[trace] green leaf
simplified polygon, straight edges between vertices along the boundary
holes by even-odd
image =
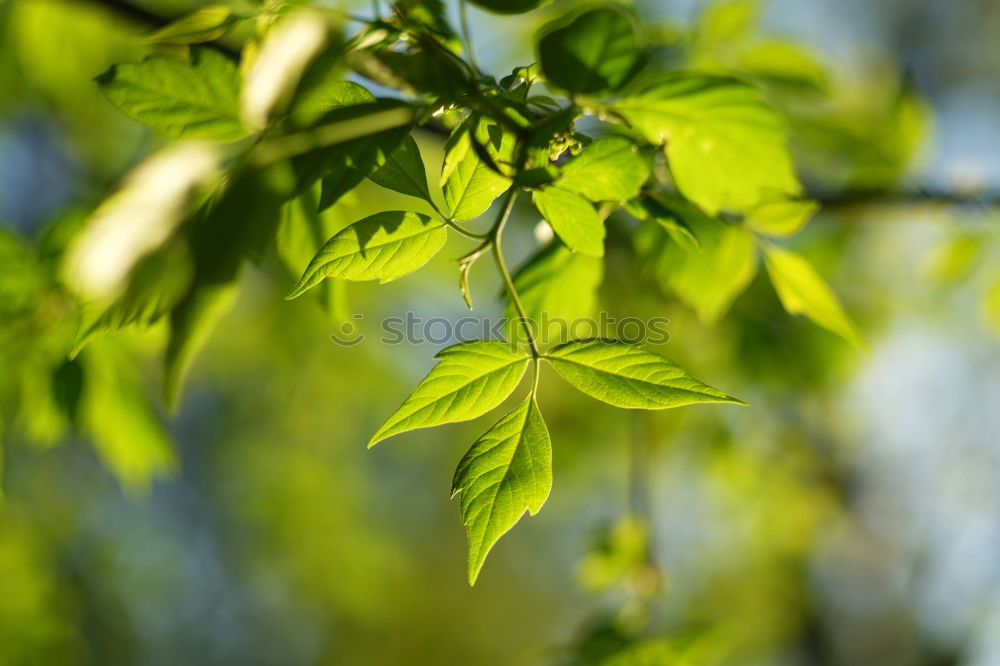
[[[612,136],[599,139],[587,146],[582,153],[563,167],[558,182],[559,186],[582,195],[594,202],[605,201],[625,201],[637,196],[641,187],[649,177],[650,170],[648,162],[638,153],[633,142],[623,137]]]
[[[666,359],[636,346],[616,341],[595,339],[570,342],[550,351],[545,356],[564,379],[584,393],[612,405],[625,408],[654,409],[672,408],[697,403],[744,403],[700,382],[686,374],[682,369]]]
[[[386,164],[389,156],[409,136],[409,127],[405,125],[380,132],[370,133],[312,150],[293,158],[292,162],[298,181],[298,193],[303,192],[321,177],[323,185],[319,205],[321,211],[330,207],[342,196],[353,189],[375,170]],[[352,82],[342,81],[324,86],[321,93],[316,92],[308,103],[291,108],[290,117],[296,123],[315,116],[322,107],[325,111],[313,122],[319,129],[351,122],[363,124],[368,117],[390,108],[397,103],[391,100],[377,100],[363,87]]]
[[[614,109],[653,144],[664,144],[674,180],[683,194],[712,216],[721,210],[747,211],[767,200],[784,195],[796,196],[801,189],[794,172],[791,157],[785,145],[786,129],[782,118],[766,103],[755,88],[726,77],[683,74],[667,74],[657,78],[638,92],[614,103]]]
[[[460,504],[462,520],[467,529],[469,544],[469,583],[474,584],[488,553],[501,536],[512,528],[526,511],[533,515],[539,511],[550,493],[552,482],[551,444],[548,432],[533,396],[505,416],[475,442],[458,464],[452,485],[452,497],[461,492]]]
[[[745,220],[747,226],[756,231],[774,237],[788,237],[800,231],[819,208],[818,204],[812,200],[782,200],[763,203],[747,213]]]
[[[655,226],[643,226],[635,238],[641,252],[651,259],[658,279],[668,287],[684,302],[693,308],[701,321],[707,324],[714,323],[727,312],[732,303],[747,287],[758,270],[753,236],[741,225],[730,224],[706,216],[692,206],[679,199],[670,199],[662,202],[668,209],[681,218],[697,239],[698,245],[693,249],[686,243],[669,242],[673,235],[668,236]]]
[[[386,188],[431,202],[425,169],[418,145],[412,136],[407,136],[387,158],[385,164],[369,175],[369,179]]]
[[[470,117],[455,128],[446,145],[442,177],[445,199],[453,218],[459,221],[472,219],[482,215],[499,196],[510,188],[511,179],[495,170],[489,163],[483,160],[473,143],[477,143],[498,166],[509,165],[512,161],[516,141],[514,135],[505,131],[494,121],[483,118]]]
[[[84,369],[79,408],[81,430],[91,438],[100,457],[127,489],[139,491],[146,490],[152,479],[170,473],[176,466],[175,452],[167,431],[147,400],[138,374],[125,355],[112,344],[94,344],[79,356]]]
[[[605,233],[604,222],[588,201],[574,192],[558,187],[547,187],[533,192],[533,201],[539,211],[563,242],[573,250],[592,256],[603,256],[604,250],[603,244]]]
[[[530,11],[548,3],[551,0],[469,0],[474,4],[482,8],[498,14],[517,14]]]
[[[312,260],[300,279],[287,298],[295,298],[328,277],[358,281],[379,280],[383,283],[400,278],[418,269],[439,251],[446,241],[447,233],[443,224],[426,216],[411,212],[392,211],[378,213],[350,225],[330,238]]]
[[[241,123],[237,104],[239,77],[235,63],[213,49],[192,47],[188,61],[154,55],[138,63],[118,64],[96,79],[109,100],[124,113],[171,138],[197,138],[229,142],[245,137],[250,133]]]
[[[765,261],[768,273],[785,310],[791,314],[803,314],[819,325],[835,333],[857,347],[864,348],[864,344],[851,321],[843,309],[835,294],[806,259],[797,254],[774,247],[764,247]]]
[[[474,341],[448,347],[437,354],[439,362],[414,390],[397,411],[393,413],[371,438],[369,447],[391,436],[415,429],[474,419],[493,409],[509,396],[519,382],[530,358],[524,351],[502,341]]]
[[[625,203],[624,208],[630,214],[640,220],[646,220],[655,222],[667,232],[672,240],[685,250],[689,252],[696,252],[700,251],[699,241],[685,220],[651,196],[644,195],[636,199]]]
[[[563,342],[571,338],[598,334],[596,330],[582,330],[579,325],[574,327],[574,323],[594,316],[597,299],[597,290],[603,278],[603,264],[602,259],[570,251],[561,242],[551,242],[529,259],[512,277],[527,317],[536,322],[535,333],[540,343]],[[518,327],[517,312],[509,302],[504,311],[504,316],[511,320],[510,327]],[[508,338],[513,340],[523,329],[508,330]]]
[[[549,83],[573,95],[602,95],[619,90],[635,76],[646,63],[646,55],[640,45],[632,19],[626,11],[616,6],[608,6],[576,14],[568,22],[561,20],[546,28],[538,43],[538,53],[543,73]]]
[[[172,22],[148,35],[145,40],[148,43],[155,43],[180,45],[211,41],[217,39],[226,33],[238,20],[229,7],[217,5],[202,8],[187,16]]]

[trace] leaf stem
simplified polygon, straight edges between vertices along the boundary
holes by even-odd
[[[541,355],[524,308],[505,262],[502,250],[501,237],[516,199],[517,189],[512,189],[508,194],[496,223],[491,233],[491,243],[494,256],[500,273],[505,286],[525,333],[532,357],[536,364],[535,386],[537,387],[538,361]]]

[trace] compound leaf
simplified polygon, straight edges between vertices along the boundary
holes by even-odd
[[[499,341],[474,341],[448,347],[437,354],[439,362],[401,405],[374,434],[369,443],[369,447],[388,437],[411,430],[477,418],[499,405],[516,387],[522,376],[530,358],[525,352],[509,344]]]
[[[682,369],[663,357],[644,350],[637,346],[616,341],[594,339],[570,342],[553,349],[545,355],[560,375],[575,387],[586,394],[617,407],[647,409],[663,409],[698,403],[743,403],[691,377]]]
[[[411,212],[392,211],[375,214],[349,225],[327,241],[310,263],[297,284],[287,298],[295,298],[328,277],[359,281],[378,280],[382,283],[391,281],[417,270],[439,251],[445,242],[448,233],[442,223],[432,220],[427,216]]]
[[[552,482],[551,445],[548,432],[533,396],[529,396],[527,400],[505,416],[475,442],[458,464],[452,486],[452,496],[461,493],[460,504],[462,520],[467,529],[469,544],[469,583],[474,584],[489,551],[502,535],[511,529],[526,511],[533,515],[539,511],[550,493]]]

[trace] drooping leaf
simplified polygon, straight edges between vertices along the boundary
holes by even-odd
[[[594,339],[567,343],[551,350],[545,356],[564,379],[584,393],[612,405],[625,408],[660,409],[676,407],[697,403],[722,403],[743,404],[742,402],[706,385],[691,377],[682,369],[663,357],[644,350],[640,347],[616,341]]]
[[[522,350],[503,341],[474,341],[448,347],[437,354],[439,362],[414,390],[397,411],[393,413],[371,438],[369,447],[391,436],[415,429],[474,419],[493,409],[509,396],[519,382],[530,359],[529,355]]]
[[[192,44],[211,41],[217,39],[226,33],[238,20],[229,7],[218,5],[204,7],[149,34],[146,38],[146,43],[173,44],[177,45]]]
[[[544,218],[563,242],[573,250],[592,256],[603,256],[604,250],[603,244],[605,233],[604,222],[594,209],[593,205],[581,196],[557,186],[536,190],[533,194],[533,201]]]
[[[538,54],[542,70],[549,83],[573,95],[602,95],[619,90],[637,74],[646,62],[646,55],[640,45],[632,17],[623,9],[616,6],[605,6],[574,15],[568,22],[561,20],[544,30],[544,34],[538,41]]]
[[[626,138],[612,136],[598,139],[589,145],[576,157],[563,167],[558,182],[559,186],[582,195],[594,202],[605,201],[625,201],[637,196],[641,187],[649,177],[649,163],[639,155],[634,144]]]
[[[529,259],[512,277],[527,317],[534,323],[534,332],[540,344],[545,345],[598,334],[597,330],[585,324],[594,316],[597,298],[597,290],[603,278],[603,261],[599,258],[572,252],[559,242],[552,242]],[[519,326],[517,312],[509,301],[503,313],[513,327]],[[508,330],[508,338],[513,339],[523,333],[522,329]]]
[[[123,112],[153,129],[171,138],[208,139],[225,142],[239,140],[250,133],[242,124],[238,111],[239,76],[235,64],[217,51],[201,47],[192,47],[188,61],[154,55],[138,63],[118,64],[96,79],[108,99]]]
[[[376,183],[386,188],[431,202],[431,197],[427,182],[426,172],[419,148],[412,136],[408,136],[387,156],[385,164],[370,174],[369,178]]]
[[[750,228],[761,233],[775,237],[788,237],[801,230],[818,209],[818,204],[812,200],[789,199],[776,201],[766,202],[754,208],[746,214],[745,221]]]
[[[511,179],[495,170],[489,163],[483,160],[473,143],[477,143],[497,166],[511,165],[515,143],[514,135],[505,131],[495,122],[484,118],[470,117],[457,126],[447,142],[442,177],[445,199],[453,218],[460,221],[473,219],[483,214],[494,200],[510,188]]]
[[[517,14],[527,12],[548,3],[551,0],[469,0],[474,4],[492,12],[499,14]]]
[[[721,211],[747,211],[765,201],[782,195],[796,196],[800,189],[785,142],[786,133],[784,121],[763,99],[758,91],[749,85],[724,77],[673,73],[659,76],[641,90],[616,102],[613,107],[653,144],[664,144],[671,172],[678,187],[684,195],[711,215]]]
[[[452,485],[452,496],[461,493],[460,503],[462,520],[467,529],[469,541],[469,582],[474,585],[487,555],[499,538],[513,527],[526,511],[535,516],[550,494],[552,482],[551,444],[546,427],[533,396],[529,396],[527,400],[501,419],[474,444],[458,464]]]
[[[805,258],[797,254],[774,247],[764,247],[765,261],[768,273],[785,310],[792,314],[803,314],[819,325],[835,333],[859,348],[864,348],[864,344],[853,324],[843,309],[836,295]]]
[[[287,298],[295,298],[327,277],[333,277],[356,281],[378,280],[382,283],[397,279],[418,269],[439,251],[446,241],[447,233],[443,223],[413,212],[392,211],[378,213],[350,225],[329,239],[313,259]]]

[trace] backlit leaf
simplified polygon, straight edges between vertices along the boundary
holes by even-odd
[[[474,584],[489,551],[502,535],[511,529],[526,511],[535,516],[547,499],[552,485],[551,445],[548,432],[533,396],[501,419],[474,444],[458,464],[452,486],[452,496],[461,493],[460,503],[462,520],[467,529],[469,541],[469,583]]]
[[[470,0],[473,4],[498,14],[515,14],[527,12],[549,2],[551,0]]]
[[[491,120],[472,117],[457,126],[447,142],[442,177],[445,199],[455,220],[469,220],[482,215],[499,196],[510,188],[511,179],[500,173],[484,160],[472,143],[477,142],[499,167],[511,164],[515,143],[514,135],[503,131],[501,127]]]
[[[855,346],[863,348],[864,344],[850,319],[844,311],[836,295],[806,259],[797,254],[773,247],[765,247],[765,261],[768,273],[785,310],[792,314],[801,314],[811,319],[817,324],[839,335]]]
[[[664,144],[671,172],[681,193],[712,215],[720,211],[746,211],[766,200],[783,195],[797,195],[800,189],[785,142],[786,133],[784,121],[763,99],[758,91],[749,85],[725,77],[682,74],[667,74],[656,78],[642,90],[615,103],[613,107],[653,144]]]
[[[608,6],[589,10],[574,16],[568,21],[558,21],[555,25],[545,29],[545,33],[538,41],[538,53],[542,70],[549,83],[572,94],[598,95],[616,91],[635,76],[646,62],[646,54],[640,46],[632,18],[623,8]]]
[[[623,137],[612,136],[598,139],[586,147],[581,153],[562,168],[561,176],[558,182],[558,186],[580,194],[593,201],[622,201],[634,198],[649,176],[649,163],[639,155],[633,142]]]
[[[229,7],[215,5],[202,8],[155,31],[147,36],[145,41],[149,43],[174,44],[191,44],[210,41],[217,39],[226,33],[238,20]]]
[[[530,357],[520,349],[501,341],[476,341],[455,345],[438,352],[439,362],[414,390],[396,412],[392,414],[371,438],[369,447],[391,436],[415,429],[474,419],[493,409],[509,396],[521,379]]]
[[[634,345],[614,341],[594,339],[570,342],[550,351],[545,356],[564,379],[584,393],[612,405],[625,408],[662,409],[697,403],[744,403],[696,380],[667,359]]]
[[[544,188],[533,193],[533,201],[539,211],[563,242],[571,249],[592,256],[603,256],[604,250],[603,244],[605,233],[604,222],[595,210],[592,204],[578,194],[557,186]]]
[[[376,183],[386,188],[431,202],[431,198],[427,182],[426,172],[419,148],[412,136],[408,136],[387,156],[385,164],[372,173],[369,178]]]
[[[775,237],[785,237],[790,236],[800,231],[819,208],[818,204],[811,200],[781,200],[764,203],[754,208],[746,214],[745,221],[750,228],[761,233]]]
[[[329,239],[313,259],[292,291],[286,298],[295,298],[324,279],[332,277],[356,281],[378,280],[383,283],[399,278],[418,269],[439,251],[445,242],[447,233],[443,224],[426,216],[410,212],[393,211],[378,213],[350,225]]]
[[[249,131],[241,123],[238,111],[239,76],[235,64],[217,51],[208,48],[192,47],[188,61],[154,55],[138,63],[118,64],[96,79],[108,99],[123,112],[153,129],[171,138],[195,138],[222,141],[234,141],[248,135]]]

